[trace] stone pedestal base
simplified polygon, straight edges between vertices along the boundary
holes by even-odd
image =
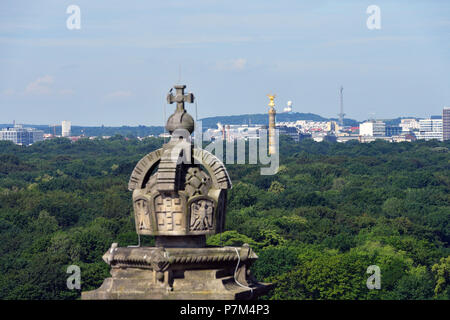
[[[256,254],[246,245],[236,248],[227,247],[223,248],[164,248],[152,247],[130,248],[120,248],[115,243],[102,259],[111,265],[111,277],[106,279],[99,289],[82,293],[82,299],[86,300],[115,299],[139,299],[214,300],[225,299],[229,300],[240,299],[253,299],[267,292],[273,285],[259,283],[251,276],[249,267],[257,258]]]

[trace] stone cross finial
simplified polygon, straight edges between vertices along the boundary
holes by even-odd
[[[192,93],[184,94],[184,89],[187,87],[184,85],[175,85],[174,87],[176,90],[175,96],[170,93],[167,96],[167,101],[170,105],[171,104],[175,102],[177,103],[177,109],[179,109],[184,110],[184,104],[185,102],[189,103],[193,103],[194,101],[194,96]]]
[[[175,85],[174,88],[176,89],[175,96],[171,93],[173,89],[172,88],[167,96],[167,101],[170,105],[175,102],[177,103],[177,107],[175,111],[169,118],[166,124],[166,128],[171,134],[177,129],[184,129],[192,133],[194,130],[194,121],[192,117],[187,113],[184,107],[184,102],[193,103],[194,99],[194,95],[192,93],[184,94],[185,85]]]

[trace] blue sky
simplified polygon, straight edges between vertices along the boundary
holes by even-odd
[[[212,0],[166,1],[2,0],[0,4],[0,124],[12,122],[42,124],[58,123],[62,120],[71,120],[74,125],[162,125],[164,117],[165,95],[171,86],[179,81],[181,65],[181,80],[197,97],[199,118],[210,116],[267,112],[267,93],[276,93],[277,110],[284,108],[288,100],[293,100],[293,111],[314,113],[333,118],[339,111],[338,87],[343,84],[345,111],[348,117],[358,119],[412,116],[424,117],[442,113],[442,108],[450,103],[450,1],[386,1],[372,0],[308,1]],[[81,30],[70,30],[66,28],[67,7],[74,4],[81,8]],[[368,5],[378,5],[381,10],[381,30],[369,30],[366,26]],[[188,106],[188,111],[194,116],[194,106]],[[167,114],[171,113],[173,106],[167,106]]]

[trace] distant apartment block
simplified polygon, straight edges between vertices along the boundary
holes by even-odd
[[[443,140],[445,141],[450,140],[450,107],[445,107],[444,106],[442,119],[443,123]]]
[[[305,134],[300,133],[300,131],[295,127],[281,126],[277,126],[276,129],[278,129],[280,135],[286,135],[293,139],[293,140],[297,142],[305,138]]]
[[[435,131],[433,132],[438,132],[442,131],[442,119],[434,119],[428,118],[430,119],[423,119],[419,120],[419,131],[428,132]]]
[[[385,136],[386,134],[386,125],[384,122],[380,121],[368,121],[361,124],[360,125],[360,129],[359,131],[361,136],[373,136],[377,137]]]
[[[71,134],[71,122],[69,121],[62,121],[62,137],[69,137]]]
[[[385,129],[385,136],[389,137],[401,135],[403,131],[401,126],[386,126]]]
[[[416,135],[417,139],[428,140],[432,140],[434,139],[442,141],[443,139],[443,119],[440,119],[430,118],[428,119],[423,119],[419,120],[419,131]]]
[[[302,120],[298,120],[294,122],[277,122],[277,126],[282,127],[294,127],[298,128],[299,132],[304,133],[314,133],[321,132],[338,131],[339,128],[335,121],[318,121]]]
[[[245,139],[245,140],[254,138],[258,138],[260,128],[261,129],[268,129],[263,125],[223,125],[219,123],[217,124],[218,128],[214,129],[211,128],[206,130],[203,134],[203,140],[207,141],[214,140],[219,140],[221,139],[225,140],[230,141],[238,139]]]
[[[8,128],[3,128],[0,132],[0,140],[4,140],[11,141],[19,145],[30,145],[36,142],[44,140],[44,132],[40,130],[37,130],[33,128],[25,128],[21,125],[14,125],[14,127]]]
[[[409,119],[401,119],[401,123],[399,125],[402,129],[403,132],[408,132],[415,131],[419,130],[419,121],[415,119],[411,118]]]

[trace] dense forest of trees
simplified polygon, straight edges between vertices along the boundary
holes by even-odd
[[[214,235],[207,239],[209,245],[238,245],[249,243],[260,257],[251,269],[259,281],[274,282],[277,286],[264,299],[450,299],[450,143],[436,141],[392,144],[379,141],[367,144],[349,142],[345,144],[306,141],[295,143],[282,136],[280,150],[280,171],[274,176],[262,176],[258,165],[227,165],[233,184],[229,196],[226,230],[221,237]],[[132,214],[131,194],[127,189],[128,178],[138,159],[162,145],[163,139],[150,138],[140,141],[116,136],[108,140],[94,140],[82,139],[74,143],[62,138],[37,143],[29,147],[22,147],[0,140],[0,299],[75,299],[80,297],[80,291],[66,289],[67,266],[76,265],[81,267],[82,290],[96,289],[109,274],[109,266],[100,259],[113,241],[123,246],[137,243]],[[366,268],[375,264],[381,269],[381,289],[368,290]],[[153,239],[146,236],[145,245],[153,245]]]

